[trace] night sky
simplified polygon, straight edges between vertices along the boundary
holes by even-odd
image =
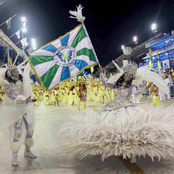
[[[21,16],[25,16],[27,19],[28,32],[23,36],[27,36],[29,43],[32,37],[36,39],[38,48],[48,43],[76,27],[79,23],[74,19],[69,18],[69,10],[75,10],[80,3],[84,8],[82,14],[86,17],[85,24],[100,62],[104,66],[114,59],[122,54],[121,45],[125,45],[134,47],[133,38],[134,35],[138,36],[140,44],[153,36],[150,27],[153,22],[156,22],[158,26],[158,32],[169,32],[174,29],[174,5],[173,0],[146,0],[116,1],[110,0],[106,1],[90,0],[5,0],[4,4],[0,6],[0,24],[15,14],[18,15],[12,19],[12,28],[8,31],[6,25],[0,27],[8,36],[12,35],[15,32],[20,29],[20,20]],[[15,43],[19,40],[14,36],[11,40]],[[20,43],[18,46],[21,47]]]

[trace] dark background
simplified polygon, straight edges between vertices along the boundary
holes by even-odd
[[[79,23],[74,19],[69,18],[69,10],[75,10],[77,5],[81,4],[84,7],[82,15],[86,17],[85,24],[101,65],[105,65],[117,57],[122,54],[121,45],[125,45],[134,47],[133,38],[134,35],[138,36],[139,43],[142,43],[153,36],[150,27],[152,23],[156,22],[158,26],[158,32],[169,32],[174,29],[174,4],[173,0],[143,0],[121,1],[116,1],[110,0],[106,1],[88,0],[4,0],[4,3],[0,7],[0,24],[15,14],[18,15],[12,19],[12,28],[8,31],[6,24],[0,27],[9,37],[11,35],[20,29],[21,24],[20,20],[21,16],[25,16],[27,19],[28,32],[23,36],[27,36],[29,42],[31,42],[31,38],[35,38],[37,43],[37,48],[42,46],[75,28]],[[16,35],[11,39],[14,43],[18,42]],[[18,47],[22,47],[19,43]]]

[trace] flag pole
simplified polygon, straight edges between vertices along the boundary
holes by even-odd
[[[90,39],[90,44],[91,44],[93,49],[92,49],[96,58],[97,62],[99,65],[100,68],[101,66],[96,53],[95,51],[92,43]],[[84,24],[84,22],[82,22],[82,25],[88,38],[90,38],[86,28]],[[107,92],[108,90],[109,97],[112,102],[112,99],[109,91],[107,85],[107,84],[105,81]]]
[[[31,47],[24,52],[26,52],[30,49],[33,47]],[[28,46],[30,44],[29,42]]]
[[[16,62],[18,57],[18,53],[13,64],[14,66]]]
[[[10,18],[8,19],[4,22],[1,24],[0,23],[0,28],[3,24],[7,23],[5,22],[8,21]],[[11,19],[16,16],[15,14],[13,17],[12,15]]]
[[[1,5],[5,2],[4,1],[0,3],[0,5]]]
[[[17,32],[21,30],[22,29],[19,30],[9,37],[10,38],[14,36]]]
[[[21,43],[21,40],[19,41],[14,45],[17,45],[20,41]]]
[[[101,66],[96,53],[92,43],[90,39],[90,44],[91,44],[93,49],[92,49],[96,58],[97,62],[99,65],[100,66]],[[84,24],[84,22],[82,22],[82,25],[88,38],[90,38],[86,28]]]
[[[14,34],[9,37],[9,38],[13,37],[16,33],[14,33]]]

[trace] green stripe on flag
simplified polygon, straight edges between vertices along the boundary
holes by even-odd
[[[80,50],[76,53],[76,56],[84,55],[88,56],[91,61],[97,62],[95,56],[93,52],[93,50],[85,48],[84,48]]]
[[[46,62],[53,60],[55,58],[52,56],[30,56],[29,59],[33,66]]]
[[[46,89],[48,89],[57,71],[59,67],[56,63],[52,68],[45,73],[42,77],[40,77],[42,81],[42,82],[44,85]]]
[[[73,42],[71,46],[74,48],[75,48],[80,41],[87,36],[86,35],[86,34],[82,26],[81,27],[78,33]]]

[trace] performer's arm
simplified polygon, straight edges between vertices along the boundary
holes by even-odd
[[[11,90],[8,86],[4,86],[4,90],[6,95],[12,100],[14,101],[17,97],[17,94],[16,96],[15,91],[12,87]]]
[[[116,84],[111,83],[107,83],[105,82],[103,73],[100,73],[100,76],[103,86],[110,88],[114,88],[114,85]]]
[[[5,86],[4,89],[6,95],[13,101],[17,104],[24,104],[28,103],[26,104],[33,102],[33,101],[30,97],[26,99],[25,96],[19,95],[18,96],[15,92],[15,89],[13,88],[8,87],[10,86]],[[34,100],[35,102],[35,99]]]
[[[138,95],[142,93],[146,90],[151,87],[152,83],[151,81],[147,86],[142,88],[139,90],[137,90],[135,86],[131,86],[131,92],[136,95]]]

